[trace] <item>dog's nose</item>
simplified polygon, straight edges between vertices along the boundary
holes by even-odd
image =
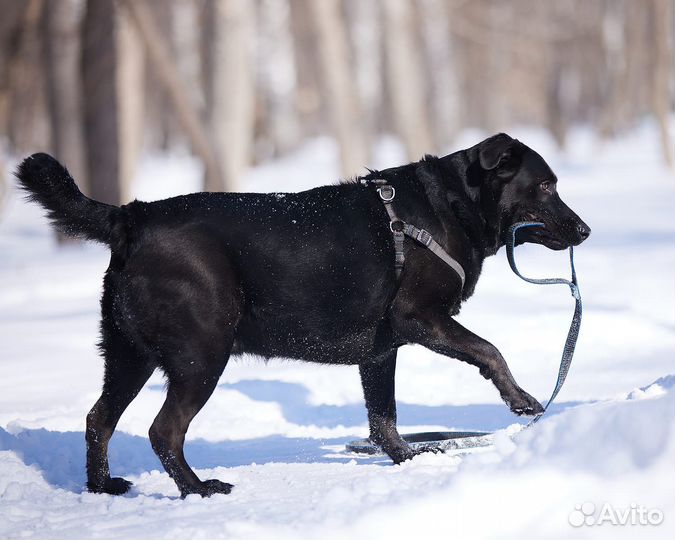
[[[588,225],[582,223],[577,225],[577,231],[581,237],[582,241],[587,239],[591,232],[590,226],[589,228]]]

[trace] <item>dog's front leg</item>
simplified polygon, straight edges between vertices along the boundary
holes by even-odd
[[[533,415],[543,412],[543,408],[536,399],[522,389],[516,382],[504,358],[495,346],[465,328],[446,313],[439,309],[431,313],[425,313],[419,326],[419,332],[416,341],[434,351],[461,360],[478,367],[481,374],[484,378],[491,380],[498,390],[502,398],[514,413],[520,415]]]
[[[395,349],[381,358],[365,361],[359,367],[368,416],[370,431],[370,440],[388,454],[396,464],[411,458],[416,454],[401,437],[397,431],[396,422],[395,381],[396,357],[397,353]]]

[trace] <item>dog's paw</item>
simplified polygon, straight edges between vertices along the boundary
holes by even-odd
[[[394,449],[390,449],[386,452],[395,464],[399,464],[423,453],[441,453],[442,451],[440,448],[431,446],[423,446],[413,449],[406,442],[405,446],[401,445],[397,445]]]
[[[87,484],[87,488],[90,492],[99,493],[103,493],[113,495],[121,495],[127,493],[133,484],[129,481],[120,477],[116,477],[110,478],[109,476],[102,485],[93,485],[89,483]]]
[[[206,497],[217,493],[224,494],[228,494],[232,491],[233,485],[216,479],[210,479],[203,482],[203,484],[206,490]]]
[[[517,415],[534,416],[544,412],[542,405],[533,397],[525,391],[521,391],[521,394],[515,397],[508,399],[507,402],[512,412]]]
[[[215,494],[229,494],[234,486],[232,484],[226,483],[216,479],[210,479],[202,482],[198,488],[193,490],[188,490],[182,493],[180,497],[184,498],[190,494],[198,494],[205,498]]]
[[[443,452],[440,448],[428,446],[427,447],[415,448],[417,449],[408,448],[407,451],[398,453],[390,454],[391,459],[393,460],[394,464],[399,464],[403,462],[411,459],[421,454],[428,453],[438,454]]]
[[[398,465],[403,462],[411,459],[418,454],[410,448],[404,449],[398,449],[394,451],[387,453],[394,463]]]

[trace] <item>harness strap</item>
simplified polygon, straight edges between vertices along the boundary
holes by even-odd
[[[404,246],[404,228],[405,224],[398,218],[393,208],[392,202],[395,196],[395,189],[391,186],[383,185],[376,190],[384,204],[384,205],[390,219],[390,228],[394,237],[395,251],[395,267],[396,277],[400,278],[405,263]]]
[[[390,228],[394,236],[395,250],[395,269],[397,279],[401,275],[405,260],[404,249],[404,237],[408,236],[427,248],[445,263],[452,268],[461,280],[461,288],[463,289],[466,278],[465,271],[459,262],[446,252],[440,244],[436,242],[430,233],[411,224],[405,222],[396,215],[392,203],[395,197],[395,188],[382,179],[369,180],[378,186],[377,191],[384,205],[390,220]],[[367,179],[362,181],[364,185],[368,183]]]
[[[418,242],[426,247],[456,272],[460,278],[462,287],[463,289],[466,278],[465,272],[459,262],[449,255],[433,238],[430,233],[423,229],[419,229],[413,225],[406,223],[404,226],[404,234],[414,239]]]

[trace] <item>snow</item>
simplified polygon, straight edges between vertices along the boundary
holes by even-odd
[[[565,153],[559,153],[548,135],[526,127],[511,133],[539,151],[559,174],[561,196],[594,229],[590,239],[575,251],[585,318],[568,380],[550,414],[524,431],[490,384],[471,367],[412,345],[400,351],[396,381],[401,432],[441,429],[499,430],[493,447],[466,453],[423,455],[396,467],[383,457],[347,454],[343,443],[368,433],[357,369],[274,360],[267,363],[247,357],[229,364],[214,395],[187,432],[186,456],[202,478],[217,478],[237,485],[231,495],[182,499],[151,450],[146,432],[163,400],[164,380],[156,373],[122,418],[111,442],[111,470],[136,484],[126,497],[84,493],[84,417],[101,390],[102,362],[96,351],[101,276],[108,263],[107,249],[87,244],[56,245],[37,206],[26,204],[12,188],[0,221],[0,538],[106,538],[129,537],[178,538],[398,538],[427,535],[468,538],[631,538],[672,538],[675,531],[675,379],[673,361],[675,346],[675,200],[672,174],[661,164],[657,131],[647,124],[621,139],[601,144],[588,129],[575,130]],[[574,305],[567,287],[540,287],[522,282],[510,272],[503,252],[488,261],[474,296],[464,307],[459,321],[500,348],[521,386],[543,401],[550,395]],[[334,182],[338,177],[337,150],[330,139],[315,139],[292,156],[254,168],[247,177],[247,189],[279,193]],[[134,186],[136,196],[147,200],[197,190],[201,168],[195,159],[179,154],[145,156]],[[620,513],[638,507],[663,512],[662,524],[572,526],[583,503],[599,512],[605,503]],[[517,251],[519,267],[526,275],[568,277],[567,255],[525,245]],[[378,168],[404,163],[400,146],[393,138],[380,141],[372,166]],[[456,147],[472,146],[483,134],[467,131]]]

